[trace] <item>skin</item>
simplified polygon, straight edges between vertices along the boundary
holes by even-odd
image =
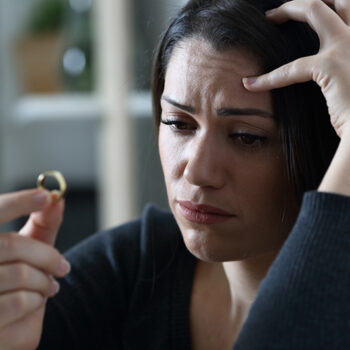
[[[57,287],[53,286],[51,276],[63,277],[69,271],[69,267],[63,263],[62,257],[52,246],[62,219],[64,205],[62,201],[57,202],[48,194],[39,199],[37,190],[30,190],[0,195],[0,224],[31,213],[28,222],[20,233],[5,233],[0,236],[0,287],[0,348],[5,350],[10,349],[35,349],[40,339],[46,298],[57,293]],[[332,123],[341,140],[338,150],[328,170],[319,187],[319,191],[332,192],[350,196],[350,116],[350,68],[348,63],[350,58],[350,2],[346,0],[295,0],[289,2],[267,15],[270,20],[279,23],[289,20],[307,21],[320,37],[321,51],[315,56],[301,59],[271,73],[258,77],[259,72],[246,72],[244,77],[255,77],[250,80],[242,79],[244,86],[250,92],[262,92],[279,87],[313,79],[319,84],[326,98]],[[272,257],[267,254],[261,254],[240,261],[220,263],[206,262],[198,264],[194,284],[194,290],[191,301],[191,327],[194,349],[231,349],[260,279],[259,273],[262,274]],[[207,260],[224,257],[217,249],[197,249],[198,254],[205,252]],[[239,290],[234,285],[235,280],[245,283],[244,290],[249,291],[245,301],[240,294],[232,294],[231,290]],[[202,317],[202,323],[194,323],[195,315],[202,309],[202,315],[207,313],[208,317]],[[21,266],[14,273],[13,266],[14,261]],[[209,136],[204,132],[209,130],[204,128],[199,134]],[[220,319],[225,321],[225,327],[221,327]],[[332,5],[335,11],[326,6],[326,3]],[[215,124],[214,130],[220,130],[219,125]],[[260,272],[253,267],[261,266]],[[231,312],[225,314],[226,306]],[[206,116],[204,120],[209,121],[210,116]],[[195,243],[194,248],[201,246]],[[181,151],[177,149],[179,158]],[[329,292],[336,293],[336,289]]]
[[[64,258],[53,246],[63,216],[64,202],[57,200],[57,194],[51,194],[46,191],[35,189],[0,195],[0,224],[31,214],[26,224],[18,233],[14,232],[0,234],[0,348],[5,350],[10,349],[36,349],[40,340],[46,300],[57,293],[59,288],[58,284],[53,277],[64,277],[70,270],[69,264]]]

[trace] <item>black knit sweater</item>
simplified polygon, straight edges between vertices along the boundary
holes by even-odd
[[[60,293],[48,301],[42,340],[39,349],[58,349],[183,350],[190,349],[189,306],[194,270],[197,260],[187,251],[173,216],[149,205],[140,219],[114,229],[94,235],[71,250],[66,255],[72,265],[72,271],[67,277],[59,281],[61,285]],[[234,348],[238,350],[282,349],[295,350],[350,349],[350,197],[314,192],[305,194],[297,222],[263,282]]]

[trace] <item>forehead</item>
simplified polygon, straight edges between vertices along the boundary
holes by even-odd
[[[210,102],[213,107],[219,108],[231,101],[242,107],[250,107],[253,105],[264,107],[270,110],[270,95],[268,92],[258,93],[253,93],[246,90],[242,83],[242,77],[257,75],[263,73],[257,61],[250,53],[245,50],[240,48],[236,48],[221,52],[216,51],[211,44],[204,40],[199,38],[192,38],[179,42],[174,49],[167,68],[165,79],[164,94],[184,103],[194,104],[194,103],[203,105],[204,101]]]

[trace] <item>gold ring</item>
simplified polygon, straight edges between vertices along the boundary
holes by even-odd
[[[56,179],[58,183],[59,187],[59,192],[58,190],[59,195],[59,199],[61,199],[65,197],[67,190],[67,184],[65,179],[62,174],[58,171],[54,170],[50,170],[43,173],[41,173],[38,177],[37,182],[37,186],[38,188],[47,190],[47,189],[44,185],[45,179],[48,177],[52,177]]]

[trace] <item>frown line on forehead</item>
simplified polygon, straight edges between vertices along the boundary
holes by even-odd
[[[238,116],[260,116],[266,118],[273,118],[272,114],[266,111],[256,108],[247,108],[227,107],[223,107],[225,108],[220,108],[216,110],[217,115],[225,117]],[[178,108],[194,115],[196,112],[195,108],[191,106],[180,103],[167,96],[163,95],[161,99]]]

